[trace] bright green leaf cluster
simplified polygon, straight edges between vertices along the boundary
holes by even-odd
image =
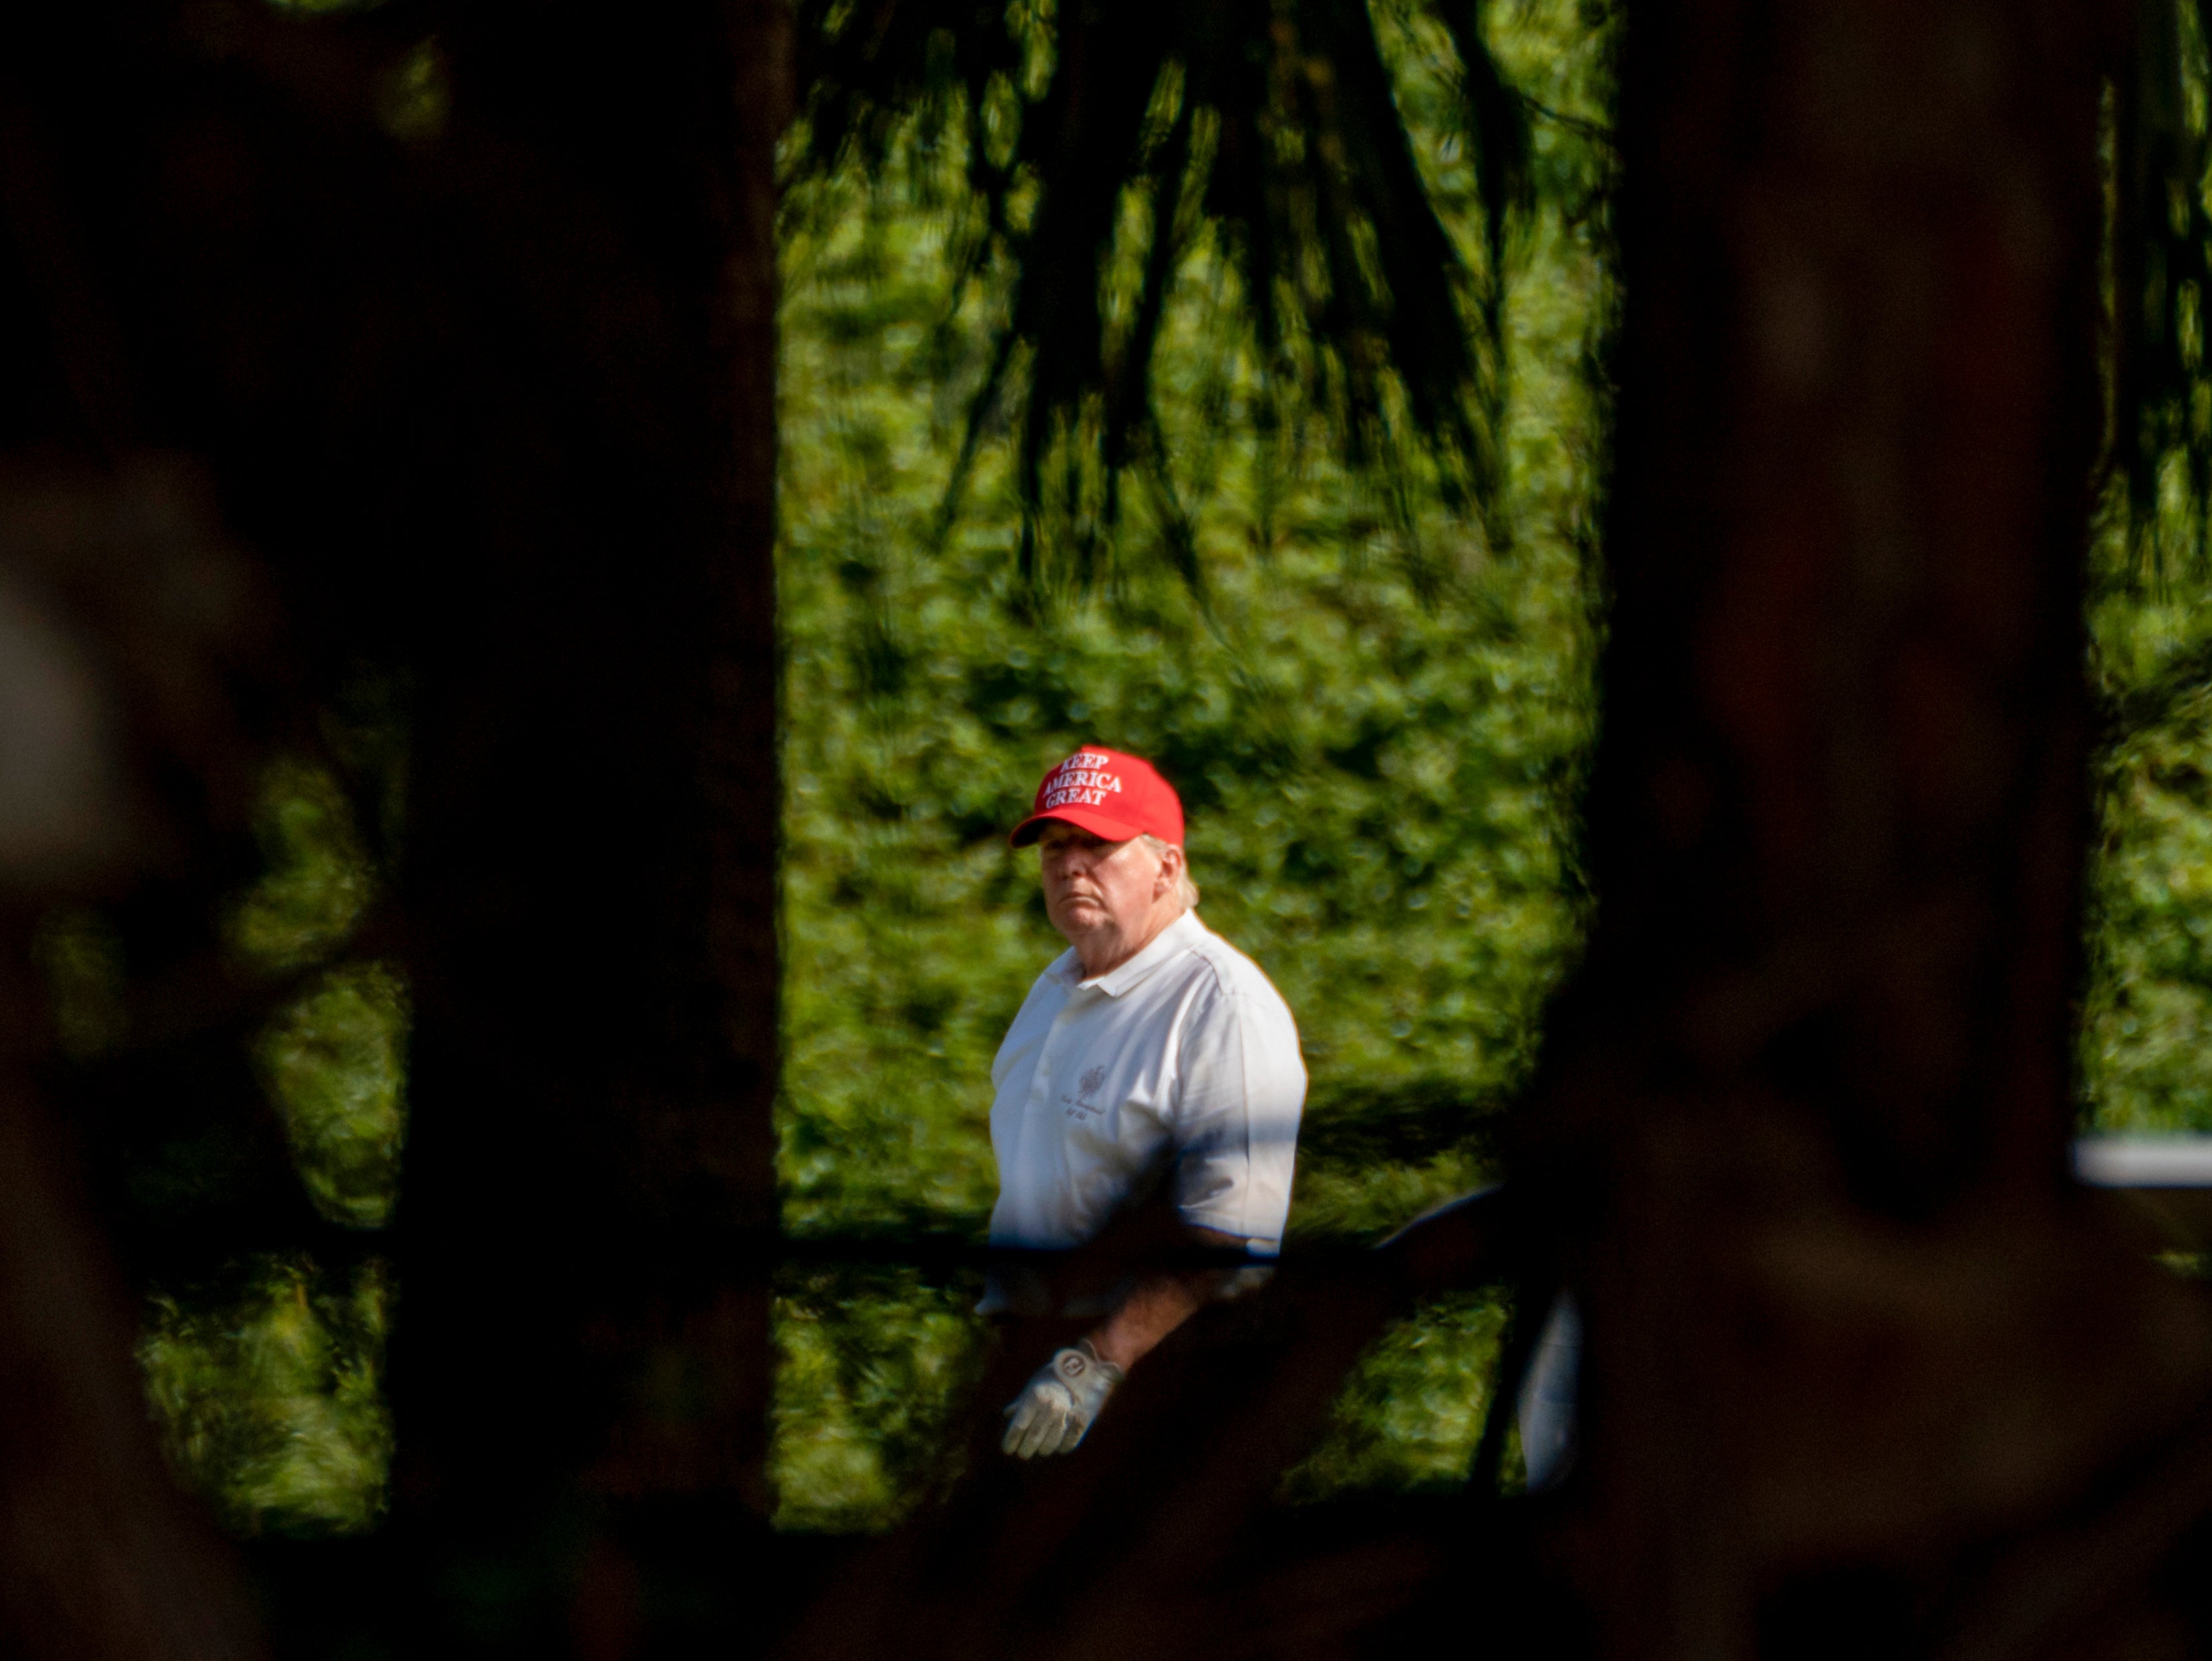
[[[390,1299],[386,1269],[373,1258],[349,1275],[324,1270],[302,1259],[270,1257],[252,1263],[240,1285],[228,1291],[156,1297],[138,1354],[172,1465],[185,1482],[210,1500],[234,1533],[322,1534],[357,1532],[373,1525],[383,1512],[392,1444],[390,1415],[380,1388]]]
[[[1328,1427],[1318,1445],[1283,1478],[1282,1494],[1293,1502],[1322,1500],[1348,1493],[1454,1488],[1465,1482],[1484,1428],[1504,1323],[1504,1311],[1490,1298],[1465,1294],[1431,1299],[1414,1317],[1398,1323],[1365,1354],[1334,1406]]]
[[[934,1285],[910,1270],[850,1268],[793,1275],[780,1289],[774,1309],[777,1366],[770,1476],[777,1496],[775,1525],[784,1530],[852,1531],[886,1527],[957,1475],[957,1451],[948,1445],[950,1429],[977,1380],[984,1357],[983,1335],[970,1311],[982,1288],[972,1276],[950,1286]]]
[[[318,1211],[335,1222],[358,1228],[386,1225],[396,1203],[404,1127],[404,1059],[408,1016],[404,981],[392,966],[378,963],[355,963],[330,970],[277,1015],[258,1041],[257,1056],[266,1086],[283,1120],[299,1173]]]
[[[2088,974],[2079,1050],[2087,1127],[2116,1134],[2212,1131],[2212,579],[2199,572],[2147,587],[2137,581],[2125,504],[2116,484],[2091,554],[2090,673],[2114,734],[2096,772],[2099,839],[2086,880]],[[2177,538],[2187,530],[2188,502],[2174,495],[2154,534]]]

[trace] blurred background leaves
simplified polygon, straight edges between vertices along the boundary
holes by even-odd
[[[1079,581],[1054,582],[1021,558],[1027,503],[1018,422],[969,423],[1011,296],[1008,271],[975,250],[958,106],[869,129],[874,165],[803,172],[786,201],[781,594],[787,654],[786,1059],[781,1130],[785,1227],[800,1237],[981,1237],[996,1186],[987,1132],[991,1056],[1034,977],[1064,946],[1043,920],[1031,859],[1004,846],[1044,768],[1085,740],[1131,749],[1158,762],[1184,797],[1204,918],[1270,973],[1297,1014],[1312,1082],[1290,1228],[1299,1239],[1366,1240],[1492,1175],[1496,1116],[1531,1069],[1542,1001],[1572,963],[1589,904],[1575,865],[1575,801],[1592,733],[1598,607],[1592,567],[1605,441],[1610,14],[1571,0],[1489,7],[1486,46],[1528,131],[1510,237],[1485,148],[1466,131],[1455,33],[1429,10],[1377,5],[1373,25],[1423,179],[1465,271],[1496,274],[1503,366],[1493,531],[1433,458],[1367,467],[1319,402],[1281,398],[1208,228],[1194,229],[1166,283],[1149,366],[1161,474]],[[775,1473],[785,1526],[883,1527],[941,1477],[911,1439],[981,1353],[981,1325],[947,1292],[793,1281],[780,1299]],[[1382,1341],[1348,1387],[1327,1439],[1285,1487],[1297,1500],[1462,1480],[1479,1433],[1502,1313],[1477,1299],[1428,1309]],[[947,521],[943,502],[965,467],[964,510]]]
[[[1480,1177],[1486,1122],[1528,1068],[1536,1008],[1572,958],[1583,901],[1573,868],[1573,800],[1590,733],[1595,630],[1588,574],[1605,406],[1591,364],[1611,303],[1599,227],[1543,200],[1531,213],[1504,318],[1515,344],[1506,497],[1517,531],[1510,556],[1492,550],[1433,475],[1397,499],[1335,458],[1310,408],[1286,449],[1272,441],[1260,391],[1266,366],[1224,338],[1217,275],[1201,250],[1185,258],[1164,311],[1154,390],[1196,564],[1175,553],[1176,529],[1133,508],[1122,558],[1094,587],[1038,599],[1010,556],[1022,532],[1016,436],[1003,430],[976,453],[973,503],[940,544],[933,527],[965,435],[933,324],[991,304],[963,276],[949,216],[854,172],[805,179],[791,202],[784,338],[784,626],[788,651],[785,1218],[796,1231],[925,1226],[976,1231],[994,1191],[983,1120],[989,1058],[1032,978],[1061,947],[1043,921],[1029,864],[1002,844],[1045,765],[1090,739],[1155,759],[1183,794],[1206,918],[1271,973],[1298,1015],[1314,1088],[1294,1232],[1362,1234]],[[1445,222],[1468,244],[1486,234],[1441,30],[1386,15],[1382,33]],[[1604,47],[1571,3],[1500,10],[1499,55],[1561,106],[1604,113]],[[1565,145],[1589,160],[1582,133],[1539,123],[1537,155]],[[912,130],[883,137],[915,170],[931,161]],[[957,191],[957,157],[938,154],[943,192]]]

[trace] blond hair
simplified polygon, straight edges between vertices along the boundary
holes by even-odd
[[[1189,873],[1187,852],[1178,877],[1177,897],[1186,910],[1195,910],[1200,903],[1200,891]],[[1144,832],[1136,839],[1157,856],[1164,856],[1164,850],[1176,846],[1152,834]]]

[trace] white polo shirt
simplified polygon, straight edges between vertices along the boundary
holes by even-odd
[[[1295,1023],[1287,1005],[1257,966],[1187,911],[1127,963],[1087,981],[1072,949],[1051,964],[1035,983],[994,1059],[991,1135],[1001,1183],[989,1231],[994,1244],[1045,1249],[1072,1247],[1091,1238],[1155,1166],[1171,1162],[1172,1198],[1185,1222],[1240,1237],[1256,1255],[1278,1251],[1289,1207],[1299,1121],[1307,1082]]]

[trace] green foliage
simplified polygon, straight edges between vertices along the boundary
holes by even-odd
[[[2079,1050],[2085,1128],[2115,1133],[2212,1132],[2212,570],[2179,557],[2196,533],[2200,508],[2172,470],[2150,520],[2142,520],[2122,478],[2109,481],[2089,558],[2089,674],[2108,732],[2094,777],[2098,832],[2085,887],[2088,970]],[[2144,542],[2166,551],[2160,583],[2141,583],[2139,559]]]
[[[2099,1129],[2109,1131],[2212,1130],[2212,1071],[2205,1059],[2212,1037],[2212,698],[2201,694],[2185,701],[2175,719],[2126,738],[2106,763],[2106,843],[2095,868],[2094,897],[2101,924],[2093,948],[2095,972],[2085,1006],[2082,1055],[2085,1089]]]
[[[977,1276],[939,1287],[908,1270],[847,1269],[790,1275],[775,1301],[775,1335],[778,1358],[770,1475],[777,1497],[775,1526],[785,1530],[858,1531],[887,1528],[958,1474],[946,1434],[973,1390],[985,1359],[985,1335],[972,1310],[982,1290]]]
[[[1505,1319],[1498,1303],[1477,1293],[1432,1299],[1414,1317],[1397,1323],[1364,1354],[1336,1402],[1324,1439],[1282,1481],[1283,1496],[1296,1503],[1364,1492],[1403,1492],[1455,1487],[1465,1482],[1484,1427]]]
[[[331,970],[276,1016],[258,1042],[257,1058],[268,1090],[283,1117],[300,1175],[317,1210],[334,1222],[355,1227],[378,1227],[387,1222],[397,1200],[404,1123],[404,1048],[408,1017],[404,982],[392,965],[358,962]]]
[[[389,1293],[386,1269],[376,1260],[343,1277],[303,1256],[258,1258],[223,1285],[173,1289],[155,1297],[140,1354],[150,1401],[175,1468],[238,1532],[347,1533],[370,1527],[382,1511],[392,1433],[379,1386]],[[321,1214],[347,1227],[375,1228],[388,1221],[396,1200],[403,1133],[407,998],[403,977],[390,964],[352,960],[325,968],[283,1001],[252,1042],[257,1071],[285,1128],[297,1173]],[[297,973],[340,953],[374,894],[374,879],[350,803],[326,770],[290,757],[270,767],[263,779],[256,827],[267,868],[226,910],[223,932],[232,952],[258,974]],[[70,915],[51,921],[42,940],[64,1042],[91,1055],[120,1037],[119,958],[97,918]]]
[[[295,758],[284,758],[269,766],[261,781],[255,828],[268,867],[265,873],[231,909],[225,934],[240,957],[258,967],[277,970],[319,960],[344,939],[367,906],[372,892],[371,874],[349,804],[328,771]]]
[[[2146,0],[2135,16],[2128,58],[2110,82],[2105,141],[2112,231],[2106,273],[2112,427],[2108,462],[2127,499],[2129,551],[2155,576],[2204,569],[2208,514],[2212,514],[2212,380],[2205,360],[2203,307],[2212,283],[2212,168],[2208,168],[2208,88],[2212,74],[2201,0]]]
[[[2113,733],[2096,773],[2100,836],[2087,881],[2089,970],[2080,1050],[2085,1114],[2091,1128],[2114,1132],[2212,1130],[2212,690],[2205,685],[2212,647],[2212,586],[2176,567],[2173,580],[2150,592],[2135,584],[2124,502],[2116,484],[2092,557],[2091,669]],[[2167,503],[2165,534],[2185,527],[2188,508],[2180,499]]]
[[[404,1123],[404,1057],[409,1013],[404,977],[394,964],[353,960],[326,969],[277,1011],[254,1042],[256,1068],[283,1123],[302,1183],[317,1209],[335,1222],[356,1228],[381,1226],[396,1204]],[[228,910],[225,932],[234,952],[263,972],[301,969],[341,951],[374,894],[375,880],[353,806],[329,770],[294,757],[272,764],[263,778],[255,830],[268,867]]]
[[[328,1534],[356,1532],[373,1525],[383,1511],[392,1448],[391,1427],[380,1383],[390,1299],[385,1267],[373,1259],[345,1277],[319,1269],[304,1257],[258,1259],[234,1287],[157,1295],[138,1354],[168,1455],[181,1480],[211,1500],[228,1527],[237,1533]]]

